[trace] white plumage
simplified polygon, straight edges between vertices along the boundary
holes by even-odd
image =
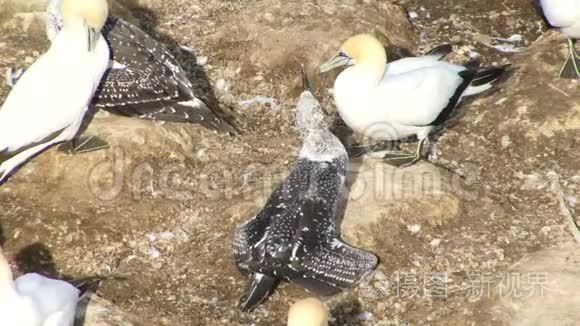
[[[82,8],[76,8],[76,3],[70,4],[65,0],[63,4],[71,14],[65,18],[65,26],[55,37],[49,49],[24,73],[10,93],[0,110],[0,184],[17,167],[33,156],[55,144],[73,139],[78,132],[92,97],[108,64],[109,52],[108,46],[99,31],[102,25],[98,26],[100,18],[95,18],[98,22],[92,23],[94,16],[98,13],[93,10],[88,14],[89,18],[83,16]],[[104,0],[93,0],[97,2],[107,4]],[[83,8],[90,6],[85,3]]]
[[[562,33],[568,38],[569,55],[566,61],[560,72],[561,78],[580,78],[580,57],[575,48],[575,40],[580,39],[580,0],[539,0],[542,11],[549,23],[554,27],[559,28]]]
[[[236,129],[216,114],[202,99],[194,89],[194,84],[189,80],[186,72],[166,46],[149,35],[138,27],[118,17],[111,16],[107,20],[103,29],[103,36],[111,48],[111,57],[110,68],[104,76],[98,91],[93,99],[95,106],[113,113],[131,117],[135,116],[146,119],[183,123],[198,123],[212,130],[232,134],[237,134]],[[57,9],[62,0],[50,0],[48,7],[46,24],[48,37],[50,41],[62,26],[62,18]]]
[[[70,284],[66,282],[45,277],[35,273],[26,274],[13,281],[9,265],[0,251],[0,325],[27,326],[73,326],[76,310],[80,291]]]
[[[566,37],[574,39],[580,38],[580,1],[576,0],[540,0],[542,10],[546,18],[552,26],[559,28]]]
[[[374,139],[390,141],[404,139],[410,136],[416,136],[420,141],[417,153],[403,155],[414,160],[418,158],[420,147],[433,128],[441,124],[453,115],[455,106],[459,103],[462,97],[480,93],[490,88],[493,81],[504,71],[504,67],[478,71],[470,71],[465,67],[444,62],[439,60],[447,53],[441,53],[420,57],[405,58],[387,64],[385,50],[381,43],[372,36],[364,34],[352,37],[344,43],[339,54],[321,67],[322,72],[344,65],[351,65],[338,75],[334,85],[334,95],[338,112],[349,127]]]

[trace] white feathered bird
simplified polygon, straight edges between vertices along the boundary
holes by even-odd
[[[107,20],[103,29],[103,34],[111,49],[111,59],[110,68],[105,75],[99,89],[93,100],[95,106],[113,113],[131,117],[135,116],[146,119],[183,123],[198,123],[212,130],[224,133],[237,134],[237,130],[216,114],[202,99],[194,90],[194,86],[187,76],[186,72],[164,44],[156,40],[138,27],[118,17],[110,16]],[[56,9],[62,0],[50,0],[47,12],[47,36],[51,41],[62,26],[62,17]]]
[[[64,20],[64,27],[55,37],[50,47],[22,76],[10,93],[0,109],[0,185],[14,169],[35,155],[55,144],[72,140],[78,132],[92,97],[108,65],[109,57],[109,47],[100,32],[108,15],[108,6],[106,0],[63,0],[60,7]]]
[[[355,131],[377,140],[393,141],[415,136],[420,140],[414,153],[395,154],[387,155],[385,159],[408,160],[407,164],[413,163],[420,159],[422,148],[429,135],[434,128],[441,125],[455,114],[455,108],[463,97],[478,94],[490,88],[492,83],[504,72],[505,67],[499,67],[474,71],[462,66],[451,64],[440,60],[447,52],[436,51],[427,56],[405,58],[388,63],[384,46],[373,35],[361,34],[350,38],[342,45],[339,54],[321,66],[320,71],[325,72],[341,66],[350,66],[339,74],[334,84],[334,96],[338,111],[345,123]]]
[[[580,39],[580,0],[539,0],[540,7],[544,15],[550,24],[554,27],[559,28],[562,33],[567,37],[569,50],[567,59],[560,72],[560,77],[576,79],[580,78],[580,56],[575,47],[575,40]]]
[[[64,281],[48,278],[35,273],[26,274],[14,280],[9,266],[0,248],[0,325],[29,326],[72,326],[74,322],[80,291],[70,284]]]

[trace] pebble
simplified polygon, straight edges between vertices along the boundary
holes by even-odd
[[[208,60],[209,60],[207,56],[198,56],[196,60],[197,65],[201,66],[205,66],[208,62]]]
[[[420,224],[413,224],[411,225],[407,225],[407,230],[412,234],[417,234],[421,229],[422,228]]]

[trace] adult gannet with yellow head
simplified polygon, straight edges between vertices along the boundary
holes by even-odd
[[[94,93],[109,63],[109,47],[100,32],[108,15],[108,5],[106,0],[63,0],[60,7],[64,22],[63,28],[55,37],[50,47],[22,76],[10,93],[0,109],[0,184],[17,167],[33,156],[55,144],[71,140],[76,136]]]
[[[0,325],[27,326],[72,326],[74,322],[80,291],[72,285],[64,281],[53,279],[34,273],[25,274],[14,280],[8,263],[0,250]]]
[[[377,140],[393,141],[415,136],[420,140],[415,153],[393,154],[386,155],[385,159],[407,160],[407,165],[416,162],[420,157],[423,146],[433,128],[441,125],[453,115],[456,106],[463,96],[473,95],[487,90],[506,68],[502,67],[474,71],[462,66],[440,61],[446,52],[436,51],[427,56],[404,58],[387,64],[385,48],[376,38],[368,34],[362,34],[349,38],[341,47],[339,54],[321,66],[320,71],[325,72],[341,66],[350,66],[339,74],[334,84],[334,96],[338,111],[345,123],[355,131]]]
[[[554,27],[559,28],[562,33],[568,38],[568,56],[565,63],[560,72],[560,78],[580,79],[580,56],[575,47],[575,40],[580,39],[580,0],[539,0],[542,12],[550,24]]]

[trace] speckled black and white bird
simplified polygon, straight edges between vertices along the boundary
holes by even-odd
[[[339,239],[337,231],[336,218],[337,205],[345,177],[348,160],[347,152],[342,143],[329,131],[320,104],[308,89],[302,93],[296,111],[297,126],[305,142],[289,175],[274,191],[261,211],[253,218],[237,227],[233,244],[235,262],[242,272],[250,275],[250,281],[240,301],[240,308],[245,311],[251,310],[261,303],[275,287],[281,279],[302,285],[308,290],[320,295],[332,295],[355,285],[371,272],[378,263],[377,257],[370,253],[350,246]]]
[[[198,123],[209,129],[232,134],[237,134],[236,130],[212,111],[205,103],[194,94],[193,85],[187,77],[186,73],[166,46],[154,39],[138,27],[120,18],[110,16],[106,22],[103,33],[111,49],[111,59],[110,66],[104,77],[99,90],[95,95],[94,104],[98,107],[117,114],[161,121],[184,123]],[[51,0],[48,7],[46,25],[48,37],[51,41],[62,27],[62,18],[57,9],[61,0]]]
[[[91,100],[108,65],[109,57],[109,47],[100,32],[108,15],[108,6],[106,0],[63,0],[59,8],[63,17],[63,28],[55,37],[50,48],[24,73],[19,81],[11,91],[0,109],[0,184],[5,181],[8,175],[27,160],[53,145],[74,139],[79,131]]]

